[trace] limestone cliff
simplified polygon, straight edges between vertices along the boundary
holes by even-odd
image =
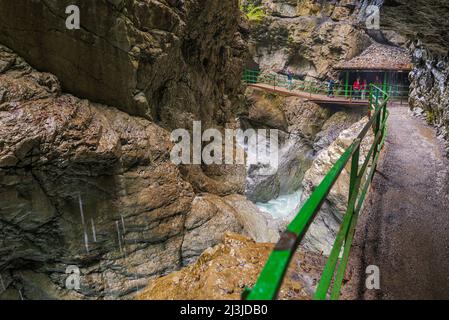
[[[350,169],[350,162],[339,177],[327,197],[304,239],[303,244],[305,248],[314,251],[322,252],[326,255],[329,255],[336,236],[340,228],[343,216],[346,211],[347,207],[349,191]],[[306,201],[315,189],[323,180],[330,170],[347,149],[354,141],[368,121],[367,117],[364,118],[350,126],[345,130],[341,131],[336,139],[326,148],[321,151],[314,160],[310,168],[306,173],[302,183],[304,190],[302,197],[302,204]],[[362,142],[360,156],[360,166],[362,166],[370,149],[374,139],[374,134],[370,131]]]
[[[14,50],[38,70],[49,72],[58,77],[64,90],[82,98],[113,106],[132,115],[142,116],[170,128],[185,128],[191,126],[192,119],[202,120],[207,123],[224,125],[239,107],[239,87],[244,55],[246,49],[239,26],[241,17],[237,0],[211,0],[207,1],[191,0],[87,0],[50,0],[32,1],[0,1],[0,43]],[[68,5],[77,5],[80,9],[81,29],[68,31],[64,22],[68,16],[65,12]]]
[[[408,41],[420,40],[426,48],[438,55],[447,56],[449,45],[449,22],[446,18],[449,13],[449,8],[446,0],[415,0],[411,1],[405,0],[384,0],[381,9],[381,27],[384,33],[394,32]]]
[[[266,17],[260,22],[251,24],[251,35],[250,50],[253,61],[248,65],[256,65],[263,69],[278,71],[284,71],[288,68],[298,76],[309,78],[324,78],[332,72],[332,68],[338,61],[350,59],[362,52],[371,42],[370,37],[365,33],[364,29],[359,27],[357,18],[360,8],[356,1],[325,1],[303,0],[299,1],[283,0],[265,0],[261,3],[266,9]]]
[[[240,108],[240,76],[246,48],[242,37],[244,26],[236,1],[108,1],[44,1],[0,1],[0,44],[0,70],[0,281],[0,298],[51,299],[69,298],[94,299],[128,298],[144,287],[151,277],[167,273],[195,260],[204,250],[220,242],[226,230],[242,233],[260,241],[275,241],[277,234],[264,231],[270,221],[240,194],[244,189],[244,176],[237,165],[226,168],[177,167],[170,162],[171,140],[168,128],[190,128],[193,120],[203,120],[203,126],[223,126],[234,119]],[[81,30],[67,30],[65,24],[65,8],[70,4],[80,6]],[[76,290],[66,290],[67,268],[71,264],[80,269],[81,287]]]
[[[448,58],[440,58],[436,56],[419,42],[412,45],[415,67],[410,75],[411,83],[410,100],[410,107],[417,113],[423,113],[427,121],[437,127],[439,136],[446,140],[448,153],[449,151],[449,61]]]
[[[433,124],[437,127],[439,135],[449,143],[449,101],[448,80],[449,70],[448,66],[449,40],[449,21],[445,18],[449,13],[448,1],[440,0],[419,0],[413,1],[397,0],[393,1],[385,0],[381,12],[382,16],[381,23],[382,27],[385,32],[393,31],[400,35],[408,40],[410,50],[413,55],[414,68],[409,77],[411,81],[410,94],[410,108],[418,113],[423,113],[429,123]]]
[[[183,178],[179,169],[170,160],[171,141],[168,131],[145,119],[132,116],[112,107],[90,102],[62,92],[58,79],[52,74],[37,72],[11,50],[0,45],[0,242],[1,246],[0,257],[0,298],[52,299],[67,298],[126,298],[145,286],[149,278],[175,270],[194,260],[206,249],[220,242],[226,230],[246,234],[260,241],[276,241],[276,235],[266,231],[268,219],[241,195],[222,197],[211,194],[196,194],[191,184]],[[66,290],[67,268],[70,264],[80,268],[81,286],[79,290]]]

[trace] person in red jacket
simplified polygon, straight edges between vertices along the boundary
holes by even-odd
[[[353,86],[354,95],[354,99],[359,99],[360,95],[361,87],[360,78],[358,77],[354,83]]]

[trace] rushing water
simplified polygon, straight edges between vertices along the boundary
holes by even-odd
[[[273,199],[266,203],[256,203],[257,207],[263,211],[269,214],[276,219],[284,218],[288,216],[292,213],[297,211],[299,207],[302,193],[302,189],[295,192],[295,193],[287,195],[282,195],[277,198]]]

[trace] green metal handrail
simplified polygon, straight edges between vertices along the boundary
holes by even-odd
[[[253,289],[246,289],[242,297],[249,300],[269,300],[276,299],[291,260],[327,196],[343,170],[351,159],[349,196],[348,206],[332,249],[325,266],[314,297],[317,300],[324,300],[328,298],[335,300],[339,298],[342,284],[356,227],[358,217],[363,205],[366,194],[375,172],[381,150],[384,144],[387,131],[387,121],[389,114],[387,107],[390,97],[387,92],[373,85],[370,85],[369,96],[370,109],[374,111],[368,122],[359,135],[330,170],[321,183],[317,187],[282,235],[270,256]],[[374,141],[363,164],[359,169],[361,143],[371,128],[374,132]],[[329,290],[332,283],[333,286],[329,296]],[[371,168],[368,174],[367,172],[371,163]],[[343,252],[340,259],[342,248]]]
[[[288,76],[275,73],[264,73],[260,71],[245,69],[243,76],[243,80],[247,85],[256,84],[264,84],[273,86],[273,89],[280,88],[284,88],[292,91],[295,90],[310,94],[314,94],[329,95],[329,90],[328,86],[326,83],[315,81],[307,81],[296,78],[298,77],[293,76],[291,81],[288,80]],[[353,99],[357,96],[361,98],[363,93],[368,99],[368,94],[369,88],[363,92],[353,90],[353,85],[348,85],[335,83],[332,92],[333,97]],[[403,100],[408,98],[408,87],[396,85],[394,86],[389,86],[387,90],[382,90],[385,92],[392,98]]]

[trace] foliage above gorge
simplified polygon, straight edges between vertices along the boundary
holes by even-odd
[[[240,3],[240,8],[245,14],[249,21],[260,22],[263,20],[266,15],[265,10],[262,4],[261,0],[241,0]]]

